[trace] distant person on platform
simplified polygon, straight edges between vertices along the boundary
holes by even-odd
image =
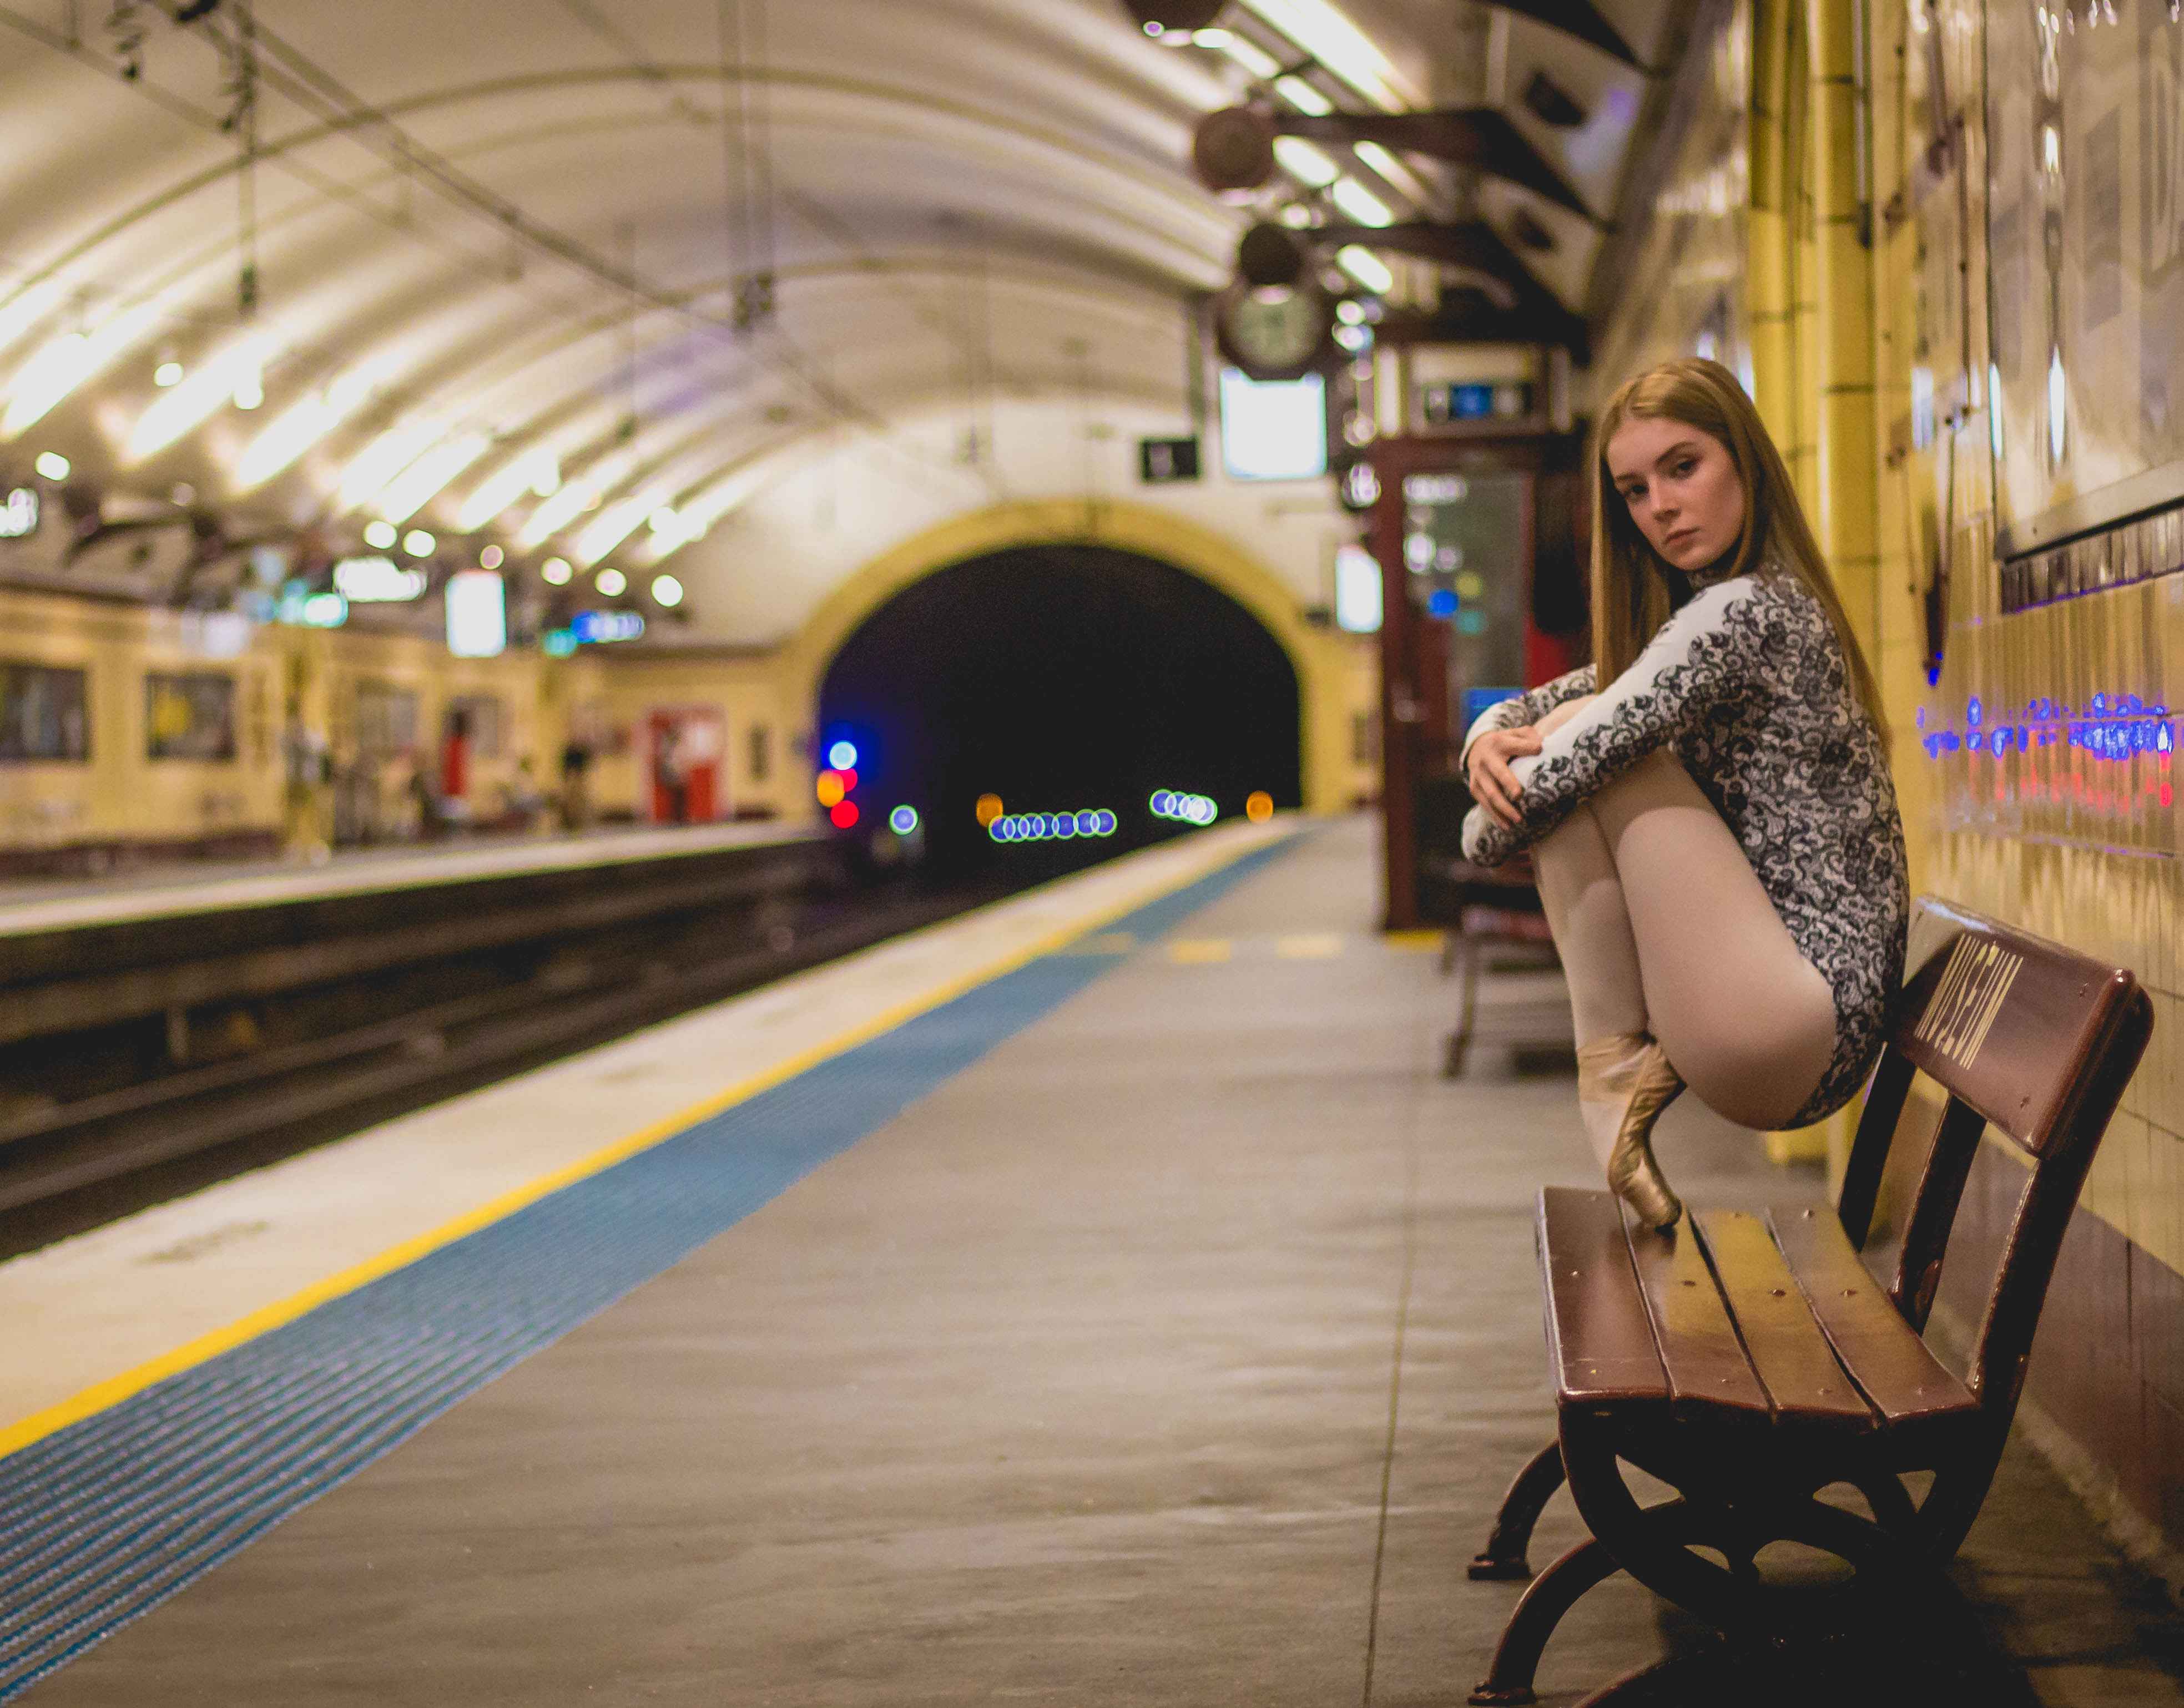
[[[564,830],[573,833],[588,827],[591,814],[588,773],[593,757],[592,749],[580,736],[572,733],[565,745],[560,758],[560,815]]]
[[[1578,1043],[1580,1111],[1612,1186],[1652,1227],[1670,1227],[1682,1213],[1651,1151],[1655,1119],[1686,1084],[1721,1115],[1763,1130],[1807,1125],[1840,1110],[1861,1088],[1883,1044],[1887,1004],[1901,982],[1908,909],[1907,865],[1880,697],[1775,446],[1733,374],[1716,362],[1687,357],[1637,375],[1611,396],[1592,429],[1591,664],[1482,713],[1467,737],[1462,761],[1475,803],[1463,826],[1466,856],[1490,867],[1529,847],[1547,918],[1568,975]]]

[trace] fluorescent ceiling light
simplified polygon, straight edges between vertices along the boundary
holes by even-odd
[[[50,278],[26,287],[0,308],[0,351],[10,347],[60,303],[64,291],[58,279]]]
[[[1273,89],[1300,112],[1316,116],[1330,114],[1334,109],[1332,102],[1317,88],[1299,76],[1289,75],[1275,79]]]
[[[1254,76],[1262,79],[1270,78],[1280,70],[1279,62],[1255,42],[1227,29],[1197,30],[1191,37],[1195,44],[1219,51]]]
[[[322,390],[308,396],[274,419],[242,452],[234,469],[233,485],[237,492],[251,490],[287,470],[367,399],[372,387],[368,372],[358,369],[341,376]]]
[[[445,424],[430,420],[389,430],[373,441],[351,464],[338,490],[337,501],[342,510],[353,510],[371,501],[400,473],[442,437]]]
[[[1399,111],[1424,106],[1424,97],[1378,46],[1330,0],[1243,0],[1245,8],[1285,36],[1362,96],[1387,111]]]
[[[70,332],[47,342],[19,371],[9,391],[6,412],[0,418],[0,439],[13,438],[42,418],[84,383],[99,373],[148,331],[157,312],[155,304],[148,300],[118,314],[90,333]]]
[[[1334,181],[1340,173],[1331,159],[1322,150],[1308,142],[1292,136],[1278,136],[1272,146],[1279,164],[1292,176],[1312,188],[1322,188]]]
[[[220,352],[148,404],[124,445],[124,462],[138,463],[165,448],[203,423],[237,395],[239,387],[261,373],[266,350],[262,339],[250,338]]]
[[[464,532],[473,532],[489,526],[519,499],[529,492],[549,498],[559,488],[558,460],[550,450],[537,447],[516,456],[484,480],[463,504],[458,516],[458,527]]]
[[[578,478],[567,481],[538,506],[519,534],[518,543],[526,549],[536,547],[599,501],[628,474],[637,460],[632,453],[626,450],[607,456]]]
[[[1343,177],[1335,182],[1329,193],[1334,207],[1357,224],[1376,227],[1386,226],[1393,222],[1393,214],[1387,206],[1355,180]]]
[[[757,491],[766,477],[764,470],[747,466],[731,474],[688,503],[677,506],[675,526],[653,535],[647,562],[658,564],[682,547],[704,537],[711,525],[746,501]]]
[[[1378,294],[1384,294],[1393,287],[1394,274],[1379,256],[1362,246],[1348,245],[1337,251],[1336,260],[1343,270],[1368,289]]]
[[[377,509],[385,520],[397,523],[407,520],[485,453],[491,442],[488,434],[475,432],[434,446],[391,481],[378,496]]]
[[[656,492],[628,498],[606,508],[575,542],[572,555],[588,566],[599,561],[629,537],[660,503],[661,495]]]
[[[1422,203],[1431,200],[1430,192],[1415,171],[1387,148],[1368,141],[1354,143],[1351,149],[1361,161],[1400,192]]]

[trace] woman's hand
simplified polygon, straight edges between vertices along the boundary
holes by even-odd
[[[1521,818],[1516,804],[1522,786],[1509,765],[1512,759],[1539,754],[1543,743],[1535,728],[1529,726],[1486,732],[1472,743],[1467,760],[1467,780],[1473,797],[1497,823],[1512,829],[1520,826]]]

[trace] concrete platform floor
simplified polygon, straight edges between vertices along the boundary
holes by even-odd
[[[857,1708],[988,1701],[1167,1705],[1450,1705],[1479,1677],[1517,1587],[1467,1583],[1462,1573],[1509,1475],[1551,1432],[1529,1219],[1537,1188],[1590,1174],[1568,1079],[1514,1077],[1495,1038],[1556,1028],[1552,977],[1503,979],[1471,1077],[1451,1085],[1435,1073],[1451,998],[1432,960],[1372,936],[1370,830],[1354,822],[1321,833],[1071,1002],[681,1265],[436,1421],[409,1444],[22,1699],[38,1708],[679,1703]],[[2161,1658],[2179,1653],[2176,1611],[2108,1546],[2040,1460],[2014,1455],[1959,1576],[2047,1703],[2184,1702]],[[1547,1652],[1542,1700],[1564,1703],[1694,1635],[1643,1590],[1618,1579],[1588,1598]],[[1661,1149],[1672,1174],[1694,1197],[1755,1202],[1819,1191],[1817,1180],[1768,1169],[1753,1140],[1682,1108]],[[1534,1553],[1541,1561],[1579,1533],[1558,1501]]]

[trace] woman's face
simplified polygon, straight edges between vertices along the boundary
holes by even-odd
[[[1666,418],[1633,418],[1617,429],[1607,448],[1607,469],[1636,526],[1662,559],[1687,573],[1707,567],[1735,548],[1746,517],[1744,488],[1730,452],[1721,442],[1697,428]]]

